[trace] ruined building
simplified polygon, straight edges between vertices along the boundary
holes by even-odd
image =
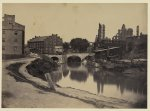
[[[116,45],[117,46],[122,47],[122,50],[128,53],[133,52],[131,53],[140,52],[140,50],[143,54],[148,55],[146,54],[147,46],[147,36],[146,34],[138,33],[140,32],[139,30],[139,26],[136,27],[136,35],[133,35],[133,29],[131,28],[126,28],[124,24],[123,24],[121,29],[119,29],[117,34],[114,37],[113,35],[112,42],[112,43]],[[120,45],[118,44],[121,43]]]
[[[116,40],[120,40],[125,41],[128,37],[132,37],[133,35],[133,29],[131,28],[127,28],[126,29],[125,24],[123,24],[121,29],[118,29],[118,33],[111,39]]]
[[[21,57],[24,53],[24,47],[25,31],[25,26],[15,22],[15,15],[9,15],[5,14],[3,18],[2,25],[2,52],[3,58],[14,58]]]
[[[98,35],[96,35],[96,40],[94,40],[99,42],[104,39],[105,39],[105,25],[104,24],[100,24],[99,22]]]
[[[100,24],[99,22],[98,35],[96,35],[95,43],[94,44],[94,48],[96,49],[104,47],[103,48],[105,47],[103,46],[104,44],[102,43],[107,42],[109,41],[107,37],[105,35],[105,25],[104,24]]]

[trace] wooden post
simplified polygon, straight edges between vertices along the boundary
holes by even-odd
[[[55,91],[56,91],[55,86],[51,78],[51,77],[50,73],[46,73],[44,74],[48,83],[49,87],[50,88]]]

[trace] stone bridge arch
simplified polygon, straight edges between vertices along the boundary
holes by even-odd
[[[71,55],[73,56],[69,56],[67,59],[67,62],[81,62],[82,60],[79,56]]]
[[[57,61],[60,63],[62,63],[67,62],[68,58],[72,57],[74,57],[72,56],[77,57],[81,59],[80,61],[82,62],[85,58],[86,57],[92,53],[67,53],[69,54],[61,55],[54,55],[44,54],[47,56],[52,59],[59,60]],[[93,52],[92,54],[94,54]],[[57,58],[58,58],[59,59],[57,59]]]
[[[57,62],[62,63],[64,62],[63,55],[47,55],[47,56],[55,61],[59,61]]]
[[[89,54],[90,56],[90,53],[70,53],[66,54],[67,60],[69,59],[67,58],[74,57],[78,57],[82,60],[81,61],[85,59]]]
[[[51,57],[51,59],[55,60],[53,61],[58,61],[58,63],[60,58],[55,56]]]

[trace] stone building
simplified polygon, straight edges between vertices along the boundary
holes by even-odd
[[[100,24],[99,22],[98,35],[96,35],[96,40],[94,40],[99,42],[104,39],[105,39],[105,25],[104,24]]]
[[[15,22],[15,15],[9,15],[5,14],[3,18],[2,25],[2,52],[3,58],[14,58],[21,57],[24,53],[24,47],[25,31],[25,26]]]
[[[115,44],[120,47],[122,47],[122,49],[124,52],[128,52],[127,53],[132,51],[132,52],[139,49],[140,50],[146,50],[147,48],[147,35],[145,35],[141,33],[139,35],[139,26],[136,27],[136,35],[133,35],[133,30],[134,29],[130,28],[127,29],[124,24],[123,24],[121,29],[119,29],[117,34],[112,38],[112,42],[115,46]],[[119,43],[122,43],[122,45],[120,44],[119,46]]]
[[[44,54],[51,54],[62,53],[63,51],[63,43],[62,38],[60,38],[57,34],[53,34],[50,36],[36,36],[28,41],[28,46],[31,52],[39,53]]]
[[[94,48],[98,48],[103,47],[103,43],[105,40],[106,42],[108,38],[106,37],[105,36],[105,25],[104,24],[100,24],[99,22],[98,35],[96,35],[95,43],[94,44]]]
[[[111,39],[116,40],[118,40],[125,41],[128,37],[132,37],[133,35],[133,29],[131,28],[126,28],[125,24],[123,24],[121,29],[118,29],[118,33]]]
[[[136,27],[136,35],[133,35],[133,29],[131,28],[125,28],[127,27],[123,24],[121,28],[121,30],[120,28],[115,36],[113,36],[112,40],[107,38],[108,37],[104,37],[104,34],[98,33],[98,35],[95,41],[94,46],[94,50],[98,51],[100,51],[96,53],[101,56],[100,52],[104,53],[102,52],[105,52],[100,50],[102,50],[111,48],[115,47],[119,47],[120,53],[119,51],[119,56],[122,57],[123,57],[130,54],[135,55],[137,54],[139,57],[143,57],[146,58],[147,56],[147,35],[145,34],[140,33],[139,35],[139,26]],[[101,32],[100,29],[101,29],[101,25],[99,25],[99,31],[97,32]],[[103,33],[105,32],[103,31],[102,31]],[[104,56],[105,58],[105,55]]]

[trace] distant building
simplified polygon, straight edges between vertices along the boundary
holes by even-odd
[[[63,52],[63,43],[62,38],[60,38],[57,34],[53,34],[50,36],[36,36],[28,41],[28,46],[31,52],[34,52],[44,54],[54,54]]]
[[[119,58],[126,57],[128,58],[128,56],[132,55],[133,58],[147,58],[147,34],[145,34],[139,33],[139,26],[136,27],[136,35],[133,35],[133,29],[131,28],[126,28],[125,24],[123,24],[121,28],[120,30],[119,28],[117,34],[110,39],[106,37],[105,36],[105,25],[103,25],[99,24],[98,35],[96,37],[94,45],[94,51],[96,51],[96,54],[97,58],[101,58],[101,56],[103,56],[105,58],[106,56],[104,52],[103,50],[108,49],[115,47],[118,47],[119,50],[116,52],[113,50],[112,49],[112,53],[119,53]]]
[[[132,28],[128,28],[128,30],[125,26],[125,24],[123,24],[121,29],[118,29],[118,33],[111,39],[116,40],[120,40],[125,41],[128,37],[132,37],[133,35],[133,29]]]
[[[124,24],[123,24],[121,29],[119,29],[117,34],[112,38],[112,42],[113,44],[118,46],[120,47],[122,46],[122,49],[123,51],[128,52],[134,51],[139,49],[139,51],[141,47],[141,50],[145,49],[146,51],[147,47],[147,35],[145,35],[141,33],[139,35],[139,26],[136,27],[136,35],[133,35],[133,30],[134,29],[130,28],[127,29]],[[123,45],[120,44],[118,43],[123,43],[121,44]]]
[[[147,51],[146,52],[147,48],[147,35],[145,34],[140,33],[140,35],[138,34],[136,34],[140,36],[138,36],[128,37],[126,40],[126,51],[129,52],[133,50],[135,51],[136,49],[137,52],[141,50],[145,50],[146,53]]]
[[[96,40],[95,41],[99,42],[104,39],[105,39],[105,25],[104,24],[100,24],[99,22],[98,35],[96,35]]]
[[[100,24],[99,22],[98,35],[96,35],[95,43],[94,47],[98,48],[102,47],[102,41],[105,41],[109,38],[105,37],[105,25],[104,24]]]
[[[22,56],[24,53],[24,47],[25,31],[25,26],[15,22],[15,15],[9,15],[5,14],[3,18],[2,25],[2,52],[3,58],[12,58]]]

